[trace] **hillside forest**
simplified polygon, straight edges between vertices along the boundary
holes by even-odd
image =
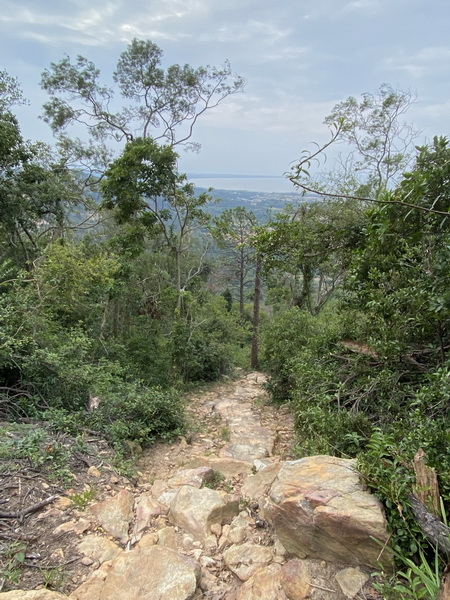
[[[289,403],[296,419],[298,457],[325,454],[356,458],[364,482],[385,504],[398,570],[395,586],[386,574],[385,598],[430,598],[426,576],[438,583],[450,552],[448,538],[425,531],[414,507],[414,456],[422,449],[426,464],[437,472],[438,490],[427,509],[444,529],[450,505],[449,403],[450,385],[450,142],[438,136],[426,145],[417,146],[418,134],[405,119],[413,97],[384,83],[376,93],[342,101],[324,121],[330,131],[329,143],[298,156],[286,175],[304,195],[302,200],[276,209],[263,224],[246,205],[209,213],[212,198],[208,191],[199,194],[177,166],[180,148],[195,148],[195,124],[202,115],[245,87],[226,62],[223,67],[162,66],[162,51],[151,41],[134,40],[119,57],[111,88],[102,83],[103,76],[88,59],[66,57],[44,70],[41,87],[50,95],[42,116],[56,136],[54,146],[24,139],[14,109],[26,101],[13,74],[0,71],[0,417],[1,421],[43,423],[81,438],[86,430],[100,432],[115,449],[119,466],[130,468],[130,441],[144,446],[174,438],[184,432],[183,393],[188,389],[253,366],[267,372],[271,403]],[[346,153],[331,172],[321,171],[327,150],[340,144]]]

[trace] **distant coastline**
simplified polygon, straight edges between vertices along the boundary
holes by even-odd
[[[282,176],[272,175],[225,174],[218,174],[214,173],[210,174],[202,173],[188,173],[188,179],[198,187],[228,190],[232,190],[256,192],[267,193],[297,193],[291,182]]]
[[[225,178],[223,179],[230,178],[243,179],[252,178],[257,179],[262,178],[277,179],[284,178],[278,175],[263,175],[241,174],[230,174],[208,173],[188,173],[188,177],[193,179],[212,178]]]

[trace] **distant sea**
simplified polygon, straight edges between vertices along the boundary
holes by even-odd
[[[285,193],[290,192],[295,193],[295,189],[290,181],[283,177],[279,176],[264,176],[246,175],[224,174],[188,174],[188,178],[190,182],[194,183],[196,187],[220,189],[225,190],[240,190],[253,192],[274,193]]]

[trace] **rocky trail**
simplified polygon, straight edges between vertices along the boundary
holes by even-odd
[[[363,489],[352,461],[326,456],[292,460],[293,419],[286,407],[276,408],[267,404],[263,387],[264,375],[251,372],[237,380],[228,380],[191,395],[188,402],[191,433],[174,444],[160,444],[141,454],[137,460],[137,481],[130,483],[102,464],[85,466],[90,485],[85,491],[95,488],[99,493],[93,502],[75,503],[70,491],[32,516],[45,526],[54,546],[52,559],[56,566],[71,564],[70,578],[59,584],[64,593],[45,588],[0,592],[0,600],[194,600],[203,598],[213,600],[342,600],[350,598],[371,600],[378,597],[372,586],[371,574],[381,561],[389,569],[389,558],[375,538],[383,543],[388,539],[383,512],[379,502]]]

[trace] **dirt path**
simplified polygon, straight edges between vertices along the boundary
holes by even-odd
[[[78,547],[81,538],[101,532],[90,508],[94,502],[102,502],[112,498],[121,490],[127,490],[137,499],[148,492],[156,498],[168,488],[167,483],[178,471],[210,461],[235,460],[237,465],[249,460],[247,473],[262,467],[265,463],[290,459],[293,438],[293,420],[286,408],[277,409],[269,404],[262,385],[266,379],[263,374],[255,372],[207,386],[189,395],[186,400],[188,433],[175,443],[166,444],[160,443],[139,455],[136,462],[137,478],[132,482],[117,474],[111,465],[111,453],[101,439],[89,440],[89,445],[70,466],[72,480],[68,486],[63,477],[47,478],[46,473],[30,467],[25,459],[1,462],[3,502],[7,510],[20,510],[55,494],[59,499],[25,518],[0,520],[0,592],[10,589],[34,589],[46,585],[69,594],[98,566],[96,562],[80,554]],[[242,468],[214,482],[215,488],[238,494],[244,479]],[[63,435],[57,442],[68,449],[73,445],[73,439]],[[16,437],[11,427],[4,423],[6,435]],[[25,553],[25,560],[18,558]]]
[[[274,464],[293,458],[294,430],[293,417],[286,406],[277,408],[269,404],[264,388],[265,376],[257,371],[214,384],[193,393],[185,400],[189,422],[188,433],[175,443],[157,445],[141,453],[136,462],[137,478],[132,482],[118,476],[101,456],[103,451],[99,449],[96,465],[88,466],[74,478],[82,491],[66,490],[57,501],[26,522],[19,539],[25,534],[36,542],[25,549],[24,568],[11,590],[45,588],[61,591],[65,595],[24,595],[20,597],[38,600],[97,600],[150,597],[173,600],[172,590],[177,590],[176,598],[199,600],[254,600],[258,598],[310,598],[316,600],[374,599],[379,597],[372,588],[369,574],[357,568],[346,568],[331,559],[328,563],[320,558],[300,560],[288,554],[265,510],[265,494],[277,475],[287,465]],[[324,502],[321,487],[308,489],[312,502]],[[332,523],[341,515],[334,509]],[[334,544],[333,529],[328,539]],[[41,571],[39,580],[32,574]],[[343,511],[344,520],[350,517]]]
[[[145,451],[137,461],[138,480],[137,485],[142,492],[148,489],[157,481],[167,480],[178,470],[206,463],[210,459],[212,465],[215,459],[232,459],[249,462],[256,471],[264,464],[291,459],[294,439],[294,427],[293,418],[287,407],[276,408],[268,402],[268,397],[263,387],[265,380],[264,373],[252,372],[235,380],[229,379],[188,395],[186,406],[189,423],[189,434],[174,444],[159,444]],[[237,475],[223,481],[221,486],[229,491],[238,491],[242,478]]]

